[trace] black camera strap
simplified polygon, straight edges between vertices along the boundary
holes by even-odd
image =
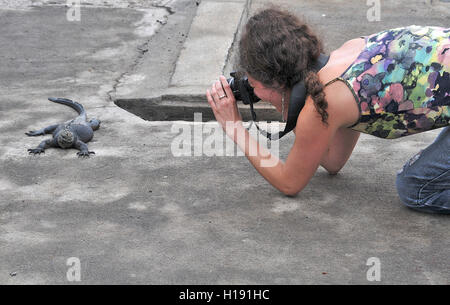
[[[247,129],[250,129],[253,123],[254,123],[258,131],[265,136],[270,140],[278,140],[286,134],[295,128],[297,121],[299,115],[304,106],[306,99],[307,94],[305,85],[304,81],[300,81],[292,88],[288,110],[288,116],[286,125],[284,130],[280,132],[273,134],[261,129],[256,123],[256,113],[254,112],[253,103],[250,102],[250,108],[252,116],[252,121],[250,125]],[[330,56],[321,53],[318,58],[314,63],[312,67],[313,71],[317,72],[326,65],[328,61]],[[248,95],[244,89],[243,93]]]

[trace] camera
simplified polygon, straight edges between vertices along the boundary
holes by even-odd
[[[249,84],[247,76],[243,75],[240,75],[236,72],[231,72],[230,74],[231,78],[227,79],[234,96],[236,100],[240,100],[246,105],[250,104],[251,105],[261,100],[254,94],[254,90]]]

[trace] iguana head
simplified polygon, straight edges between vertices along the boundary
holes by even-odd
[[[68,148],[72,147],[75,143],[75,136],[73,132],[70,129],[66,128],[64,129],[58,133],[57,137],[57,141],[58,145],[62,148]]]
[[[90,120],[89,123],[91,127],[94,131],[99,129],[101,122],[100,120],[94,118]]]

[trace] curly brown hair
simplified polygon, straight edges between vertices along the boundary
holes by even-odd
[[[269,8],[259,12],[249,19],[243,31],[239,44],[239,64],[240,68],[267,87],[279,90],[283,87],[291,89],[298,81],[304,81],[307,92],[313,100],[316,108],[322,118],[322,122],[327,124],[328,114],[326,110],[328,105],[326,101],[323,86],[316,72],[312,71],[312,65],[323,50],[323,45],[321,41],[308,25],[290,13],[276,8]]]

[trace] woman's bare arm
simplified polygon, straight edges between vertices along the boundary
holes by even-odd
[[[328,148],[322,158],[320,165],[324,168],[331,174],[337,174],[343,167],[349,159],[358,140],[361,133],[345,127],[354,123],[355,119],[359,112],[353,97],[344,84],[339,82],[337,82],[324,88],[324,90],[327,96],[332,96],[335,100],[334,104],[328,106],[332,109],[328,109],[329,115],[337,116],[341,126],[337,129],[329,144]]]
[[[327,110],[329,111],[328,124],[324,124],[321,117],[317,111],[314,102],[309,95],[305,101],[305,105],[299,115],[295,129],[296,137],[285,163],[259,144],[256,140],[252,138],[242,124],[242,120],[237,109],[235,100],[219,96],[217,89],[220,85],[215,84],[211,93],[208,89],[207,94],[208,101],[211,106],[218,121],[222,126],[227,135],[236,143],[258,172],[271,184],[286,195],[295,195],[305,187],[320,165],[332,143],[337,131],[343,126],[348,126],[348,109],[339,103],[330,103]],[[221,77],[221,83],[229,97],[233,95],[225,78]],[[223,101],[219,102],[222,97]]]
[[[296,128],[296,138],[293,146],[285,162],[279,160],[277,156],[272,155],[268,150],[260,146],[258,142],[249,135],[247,130],[239,124],[237,124],[236,132],[227,134],[231,137],[244,153],[255,168],[269,183],[282,192],[287,195],[293,196],[302,190],[307,184],[316,171],[337,129],[339,122],[336,121],[337,116],[330,116],[329,121],[329,125],[325,126],[321,121],[310,97],[308,97],[304,108],[300,114]],[[225,130],[232,130],[230,127]]]
[[[327,151],[321,161],[320,165],[326,169],[330,174],[337,174],[343,167],[349,159],[358,140],[360,135],[360,132],[352,130],[346,127],[342,127],[336,131],[336,133],[333,138]]]

